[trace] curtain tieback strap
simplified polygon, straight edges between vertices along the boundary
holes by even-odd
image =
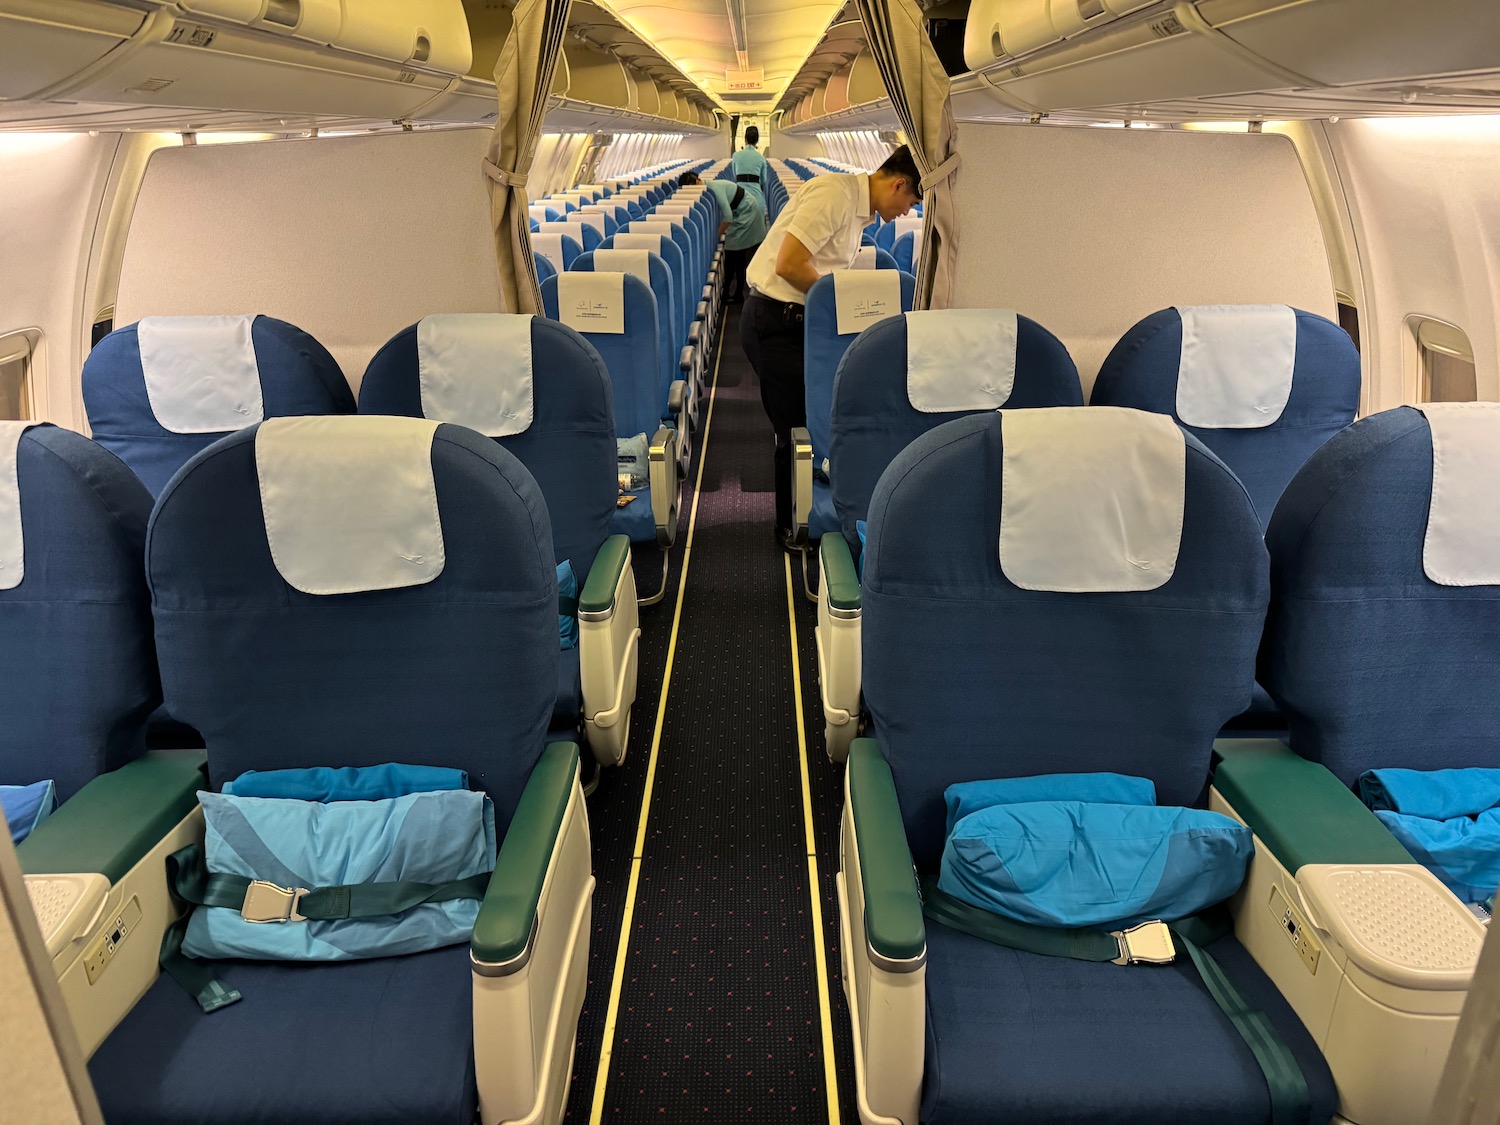
[[[489,178],[504,186],[517,189],[526,187],[528,177],[523,173],[503,169],[486,157],[483,162],[484,171]]]
[[[959,152],[953,152],[941,163],[929,173],[920,180],[920,189],[924,194],[945,180],[958,170],[961,164],[961,158]]]

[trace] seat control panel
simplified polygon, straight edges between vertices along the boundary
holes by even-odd
[[[1269,907],[1278,924],[1310,973],[1316,974],[1322,950],[1322,944],[1313,932],[1312,928],[1306,917],[1299,908],[1289,901],[1278,886],[1273,885],[1270,892]]]
[[[142,917],[142,912],[138,898],[132,896],[118,912],[108,918],[100,933],[91,941],[85,950],[83,960],[88,983],[94,984],[107,967],[121,945],[138,927]]]

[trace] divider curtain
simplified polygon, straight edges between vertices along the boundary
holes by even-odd
[[[924,229],[921,257],[917,265],[915,308],[949,308],[954,292],[959,241],[953,177],[959,165],[949,93],[950,82],[926,31],[923,14],[914,0],[856,0],[869,47],[879,67],[889,97],[904,130],[922,180]]]
[[[483,167],[490,180],[491,209],[501,289],[506,312],[541,313],[541,300],[529,238],[528,200],[525,189],[547,108],[548,98],[566,30],[570,0],[520,0],[514,11],[514,22],[496,63],[495,76],[499,105],[497,119]]]

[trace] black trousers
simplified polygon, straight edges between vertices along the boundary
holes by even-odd
[[[725,251],[725,262],[727,269],[727,290],[728,299],[745,300],[749,294],[746,273],[749,263],[761,245],[757,244],[748,248]]]
[[[779,302],[752,292],[746,299],[740,322],[740,336],[743,349],[759,380],[762,404],[775,432],[774,470],[776,525],[781,530],[791,529],[793,523],[791,430],[806,424],[804,377],[804,310],[801,304]]]

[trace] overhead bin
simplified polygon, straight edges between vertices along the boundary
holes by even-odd
[[[96,0],[83,0],[65,5],[53,0],[0,0],[0,99],[30,99],[94,65],[141,31],[150,16],[142,10],[129,10]]]
[[[1105,24],[1119,17],[1152,5],[1156,0],[974,0],[970,7],[965,28],[965,60],[970,69],[981,70],[1002,59],[1016,57],[1061,41],[1088,28]]]
[[[571,99],[585,101],[595,105],[630,109],[635,92],[622,63],[615,57],[579,44],[567,44],[562,52],[568,61],[569,84],[567,93]]]

